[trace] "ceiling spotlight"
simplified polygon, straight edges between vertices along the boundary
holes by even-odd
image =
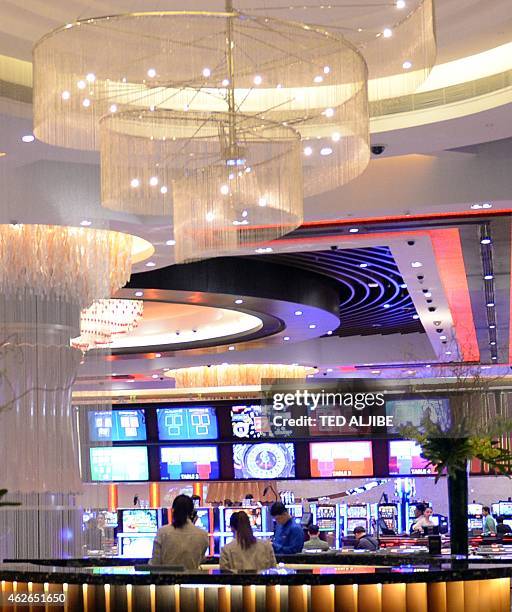
[[[248,216],[248,212],[247,210],[243,210],[241,214],[242,217],[245,218]]]
[[[77,87],[80,89],[85,89],[86,85],[86,82],[83,80],[79,80],[77,83]]]
[[[378,288],[379,286],[379,284],[374,282],[370,282],[372,283],[368,283],[368,287],[371,288]]]
[[[284,336],[283,340],[285,341],[289,341],[290,339],[290,337],[288,336]]]
[[[495,324],[491,324],[490,326],[489,324],[489,329],[495,329],[496,327],[496,325]]]
[[[229,345],[228,350],[231,351],[235,350],[235,347],[234,346],[230,346]]]
[[[497,360],[497,356],[492,356],[491,359],[493,360]]]
[[[172,239],[168,240],[166,242],[167,247],[168,246],[175,246],[176,242],[176,240]]]
[[[388,38],[392,37],[393,33],[393,31],[389,28],[385,28],[382,33],[382,36],[383,34],[384,38]]]
[[[371,370],[371,374],[377,375],[381,373],[381,371],[379,370]]]
[[[432,293],[430,291],[426,291],[425,293],[424,291],[424,295],[427,299],[428,298],[432,297]]]
[[[147,266],[145,267],[155,267],[156,265],[156,263],[152,261],[148,261],[145,265]]]
[[[327,367],[326,372],[330,373],[334,371],[333,370],[332,368],[328,368]]]
[[[495,303],[491,301],[489,302],[487,302],[486,306],[491,308],[495,306]]]
[[[82,101],[82,105],[86,108],[88,108],[89,107],[91,103],[90,99],[86,98]]]
[[[223,87],[227,87],[229,84],[229,80],[227,79],[223,79],[222,84]]]
[[[299,310],[297,310],[293,313],[297,316],[301,316],[303,313],[303,311]]]
[[[167,185],[166,187],[165,185],[160,188],[160,193],[165,195],[168,191]]]
[[[339,132],[335,132],[331,135],[331,139],[335,142],[338,142],[341,138],[341,134]]]
[[[387,303],[383,305],[383,308],[388,309],[390,308],[390,304],[387,304]]]
[[[143,297],[144,293],[143,291],[139,290],[135,292],[135,297]]]
[[[314,79],[313,79],[315,83],[319,83],[323,82],[323,76],[319,75],[315,76]]]
[[[431,364],[426,364],[425,368],[426,367],[427,368],[431,368],[432,367]]]
[[[244,300],[239,298],[240,299],[237,299],[233,302],[236,304],[241,304],[245,301]]]
[[[349,233],[358,233],[359,231],[359,229],[357,228],[350,228],[349,231]]]
[[[211,76],[211,72],[210,68],[206,67],[202,70],[202,73],[203,77],[207,78]]]
[[[118,108],[116,104],[112,104],[109,109],[111,113],[113,113],[117,112]]]
[[[316,324],[312,323],[313,324],[309,324],[309,329],[314,329],[316,328]]]
[[[213,212],[209,211],[208,213],[207,211],[205,218],[207,219],[205,220],[209,222],[213,221],[215,216]]]
[[[157,374],[153,374],[152,377],[154,379],[158,379],[159,377],[159,375]]]
[[[227,184],[223,184],[220,188],[220,191],[222,195],[225,195],[229,194],[229,187]]]
[[[66,90],[62,92],[61,96],[63,100],[69,100],[71,96],[70,92]]]
[[[484,276],[484,280],[493,280],[494,276],[493,274],[487,274]]]
[[[327,335],[330,336],[334,333],[332,332],[334,331],[330,330],[328,332],[327,330]]]
[[[335,109],[328,107],[330,108],[325,109],[324,113],[323,114],[327,117],[333,117],[335,111],[333,110]]]
[[[328,74],[330,71],[330,67],[328,66],[324,66],[323,69],[324,74]]]
[[[96,77],[94,73],[88,73],[86,76],[86,81],[90,83],[93,83],[96,79]]]
[[[150,186],[157,186],[159,181],[158,177],[154,176],[150,178],[149,181]]]
[[[396,8],[399,9],[403,9],[406,7],[406,3],[405,0],[396,0]]]
[[[254,84],[257,85],[261,85],[263,79],[262,78],[260,75],[256,75],[253,80]]]
[[[452,352],[450,351],[445,351],[445,354],[448,356],[452,355]]]
[[[131,180],[130,184],[132,188],[136,188],[139,187],[140,183],[139,179],[135,178]]]
[[[469,207],[473,210],[477,210],[482,208],[482,205],[481,205],[477,203],[473,204]]]
[[[304,155],[308,156],[312,155],[313,151],[313,150],[310,146],[306,146],[304,149]]]
[[[491,341],[490,344],[491,346],[495,346],[496,345],[496,341]]]
[[[362,268],[367,268],[368,266],[368,264],[366,263],[363,263],[359,264],[359,267]]]
[[[415,268],[419,268],[423,266],[424,265],[420,262],[418,261],[414,261],[412,262],[411,263],[411,267]]]
[[[405,289],[407,288],[407,284],[406,283],[402,283],[400,286],[400,288]]]
[[[417,314],[415,314],[411,317],[415,320],[418,320],[419,319],[419,315]]]
[[[490,242],[492,242],[490,237],[483,237],[480,241],[480,243],[483,245],[487,245],[492,243]]]
[[[36,137],[32,134],[30,134],[22,136],[21,140],[25,143],[30,143],[34,142],[35,138]]]
[[[408,61],[403,62],[402,66],[404,70],[410,70],[408,69],[412,68],[412,62]]]
[[[147,72],[147,76],[151,78],[154,78],[156,75],[157,74],[156,69],[152,68],[149,68]]]
[[[323,147],[320,151],[320,155],[325,156],[331,155],[333,151],[333,149],[329,147]]]
[[[258,205],[261,207],[265,207],[267,204],[267,199],[264,197],[260,197],[258,201]]]

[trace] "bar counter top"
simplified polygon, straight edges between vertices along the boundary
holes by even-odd
[[[325,585],[413,583],[417,582],[428,583],[458,581],[487,580],[497,578],[508,578],[512,576],[512,565],[467,563],[455,561],[437,564],[398,565],[391,568],[377,565],[326,564],[281,564],[276,568],[259,573],[251,572],[236,573],[222,572],[217,568],[204,566],[202,570],[192,571],[177,571],[172,568],[158,567],[150,570],[149,566],[142,565],[71,567],[41,565],[26,563],[10,563],[0,564],[0,580],[21,582],[82,584],[159,585],[185,584],[202,585]]]

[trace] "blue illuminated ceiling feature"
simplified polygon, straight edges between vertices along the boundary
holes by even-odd
[[[313,271],[334,279],[338,283],[340,294],[340,326],[332,335],[345,336],[402,333],[425,333],[417,314],[415,307],[389,248],[384,246],[353,249],[344,249],[265,256],[275,261]]]

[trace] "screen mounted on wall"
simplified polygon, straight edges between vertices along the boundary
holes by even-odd
[[[218,438],[218,431],[217,418],[215,408],[208,406],[203,407],[163,408],[157,408],[157,415],[159,439],[162,441],[197,440],[213,440]]]
[[[219,471],[218,450],[216,446],[174,446],[160,448],[160,476],[162,480],[213,480],[219,478]]]
[[[235,479],[278,479],[291,478],[295,477],[295,460],[294,445],[291,443],[261,443],[257,444],[233,444],[233,455],[234,473]]]
[[[348,442],[326,442],[310,443],[310,461],[311,477],[316,478],[340,477],[353,476],[373,476],[373,467],[372,446],[370,441],[350,441]]]

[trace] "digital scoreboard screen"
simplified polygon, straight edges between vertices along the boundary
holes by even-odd
[[[310,461],[311,477],[316,478],[344,477],[349,476],[373,476],[373,464],[372,447],[371,442],[348,441],[350,442],[344,442],[310,443]]]
[[[173,447],[162,447],[160,450],[160,476],[162,480],[214,480],[219,478],[219,471],[218,450],[216,446],[177,446]]]
[[[157,409],[157,415],[159,439],[162,441],[199,440],[213,440],[218,438],[218,430],[217,419],[215,408],[211,407],[186,407],[184,408],[161,408]]]
[[[435,474],[435,466],[429,465],[429,461],[421,457],[422,449],[416,442],[407,440],[395,441],[389,441],[389,475],[410,475],[431,474]]]
[[[231,407],[231,420],[233,436],[240,439],[256,439],[270,435],[270,425],[267,417],[262,414],[262,405],[236,405]]]
[[[91,480],[96,482],[109,481],[147,481],[149,477],[148,462],[148,452],[146,447],[142,446],[118,447],[105,447],[94,447],[90,448],[90,462]]]
[[[295,460],[294,445],[291,443],[260,443],[256,444],[233,444],[233,455],[234,473],[235,479],[278,479],[291,478],[295,477]]]
[[[124,410],[94,411],[88,412],[89,436],[90,442],[115,442],[146,441],[146,429],[145,414],[143,409],[122,409]]]

